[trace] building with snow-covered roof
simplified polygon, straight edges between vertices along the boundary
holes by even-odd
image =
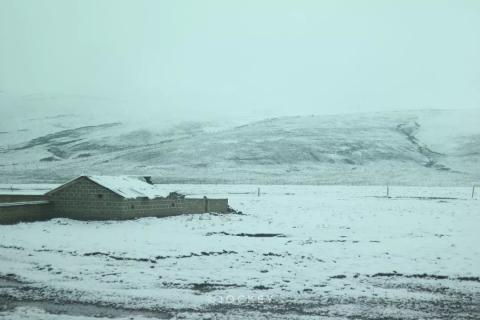
[[[125,199],[132,199],[143,198],[154,199],[167,195],[159,194],[157,189],[150,184],[135,177],[123,176],[106,176],[91,175],[87,176],[81,176],[69,181],[46,193],[48,195],[54,194],[73,185],[78,185],[79,182],[89,181],[88,184],[94,184],[103,188]]]
[[[61,217],[85,220],[96,220],[127,219],[150,216],[160,217],[187,213],[228,212],[228,199],[188,198],[180,193],[167,191],[138,178],[122,176],[80,176],[45,193],[42,199],[41,205],[36,203],[22,203],[22,207],[9,204],[0,208],[0,213],[9,215],[9,221],[16,221],[15,216],[20,221],[31,220],[33,216],[29,212],[35,210],[35,219],[42,217],[46,218]],[[39,215],[40,210],[45,213]]]

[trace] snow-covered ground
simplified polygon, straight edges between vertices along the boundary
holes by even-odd
[[[255,185],[170,185],[171,190],[180,190],[190,195],[227,196],[231,206],[243,213],[223,215],[211,214],[187,215],[159,219],[148,218],[131,221],[84,222],[65,219],[0,226],[0,305],[5,305],[0,315],[9,319],[82,319],[97,316],[126,318],[133,317],[257,319],[263,317],[274,319],[317,319],[320,315],[326,319],[363,318],[418,318],[471,319],[480,317],[480,234],[480,196],[471,200],[471,188],[436,188],[390,187],[390,198],[385,198],[385,187],[313,186],[261,186],[259,197]]]

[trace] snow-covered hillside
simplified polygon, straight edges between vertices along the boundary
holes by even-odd
[[[113,117],[104,122],[105,117],[65,115],[2,121],[0,131],[0,175],[3,183],[24,182],[59,182],[83,173],[100,174],[128,174],[153,175],[156,182],[251,183],[278,184],[288,183],[305,184],[388,184],[423,185],[470,185],[480,179],[480,112],[472,110],[425,110],[421,111],[315,116],[281,117],[250,123],[240,126],[198,122],[168,122],[153,117],[147,121],[116,121]]]

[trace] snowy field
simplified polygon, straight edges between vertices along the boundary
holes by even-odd
[[[239,185],[172,185],[171,189],[194,195],[229,198],[230,205],[243,213],[226,215],[210,214],[186,215],[159,219],[147,218],[131,221],[84,222],[65,219],[0,226],[0,319],[91,319],[95,317],[130,319],[158,318],[215,319],[480,319],[480,196],[471,200],[471,188],[434,188],[390,187],[391,198],[385,198],[385,187],[297,186],[261,186],[261,195],[257,196],[257,186]]]

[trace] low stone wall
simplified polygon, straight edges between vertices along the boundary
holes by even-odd
[[[208,200],[207,205],[207,212],[226,213],[228,212],[228,199],[206,199]]]
[[[123,207],[122,216],[124,219],[155,216],[153,217],[162,217],[167,216],[178,215],[183,213],[182,206],[182,199],[171,199],[162,198],[158,199],[134,199],[124,200],[125,203]]]
[[[132,218],[152,216],[157,217],[171,216],[188,213],[200,213],[213,212],[224,213],[228,212],[228,199],[210,199],[206,198],[200,199],[170,199],[162,198],[160,199],[143,199],[127,200],[123,210],[123,218],[127,219]]]
[[[108,200],[99,201],[85,200],[68,201],[52,199],[55,216],[83,220],[106,220],[131,219],[145,217],[162,217],[186,214],[213,212],[224,213],[228,212],[228,199],[170,199],[162,198],[160,199],[146,199],[118,200],[114,201]]]
[[[184,199],[184,201],[182,205],[182,209],[184,213],[203,213],[208,212],[208,199],[206,203],[205,199]]]
[[[184,213],[202,213],[211,212],[224,213],[228,212],[228,199],[212,199],[208,198],[198,199],[187,199],[189,198],[183,200],[182,209]]]
[[[53,217],[53,208],[50,202],[43,201],[34,201],[30,202],[23,202],[0,205],[0,224],[12,224],[22,222],[27,222],[47,220]]]
[[[0,203],[11,202],[18,202],[33,201],[37,201],[46,200],[46,197],[43,195],[33,195],[13,194],[0,194]]]

